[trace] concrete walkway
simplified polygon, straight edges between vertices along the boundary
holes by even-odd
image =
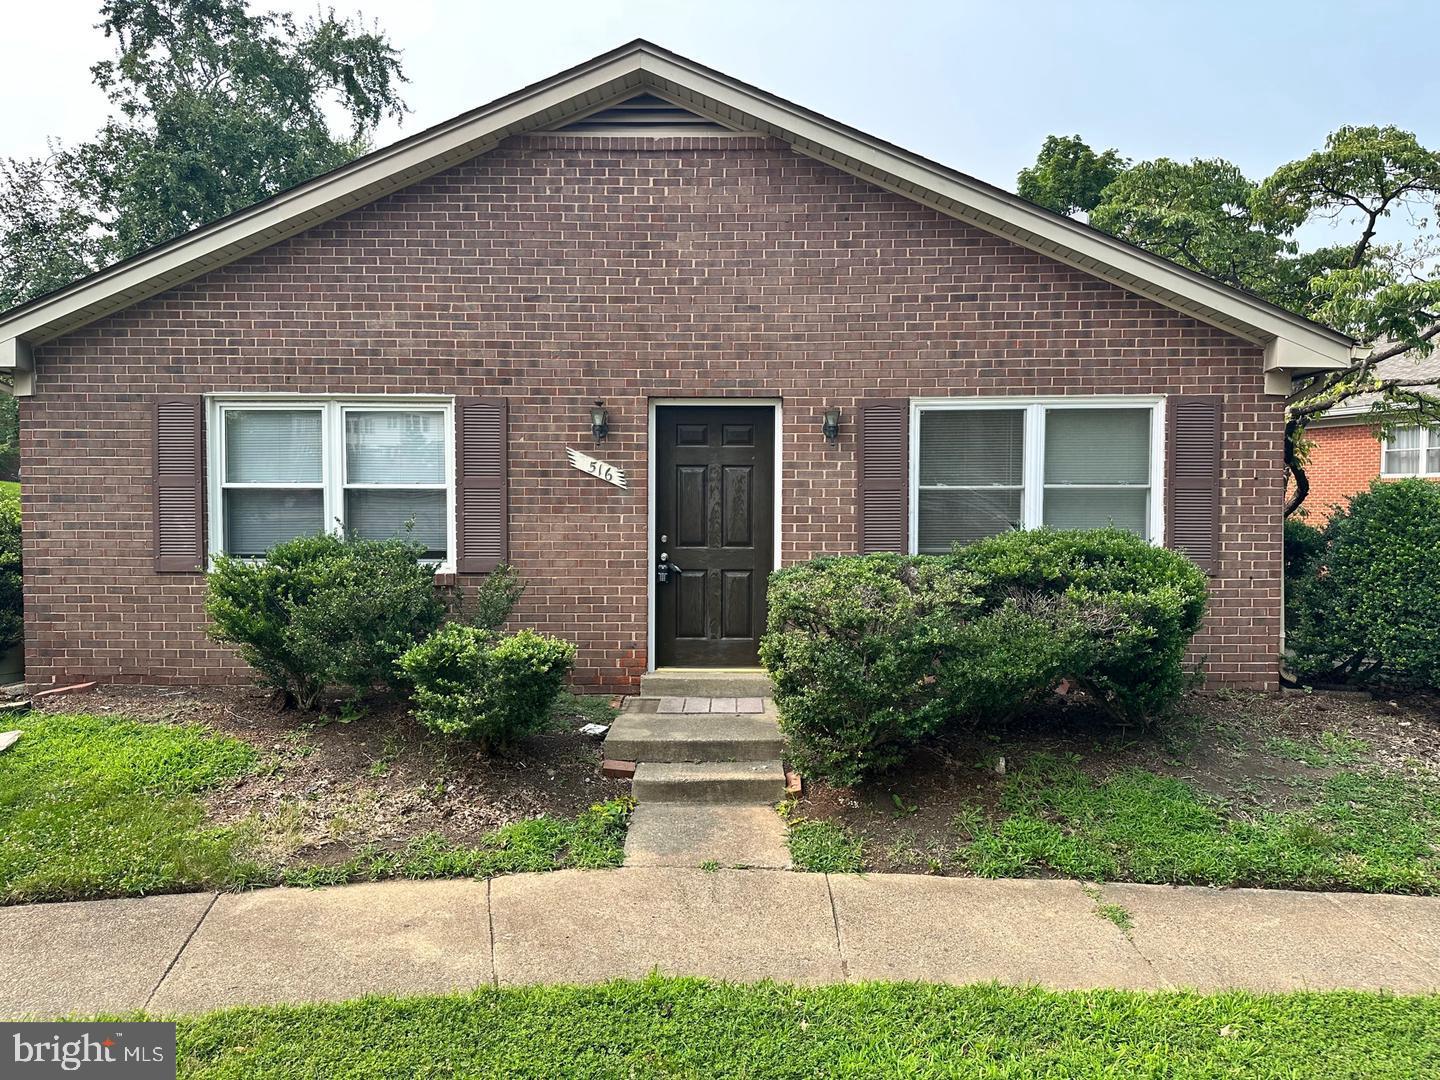
[[[316,890],[280,889],[0,908],[0,1019],[146,1009],[159,1014],[189,1013],[235,1004],[347,999],[370,993],[406,994],[537,983],[584,983],[651,973],[807,983],[877,980],[986,981],[1068,988],[1386,989],[1401,993],[1440,991],[1440,899],[1125,885],[1104,886],[1099,902],[1075,882],[652,868],[568,871],[473,881],[393,882]],[[1121,905],[1134,922],[1128,934],[1100,914],[1099,903]]]

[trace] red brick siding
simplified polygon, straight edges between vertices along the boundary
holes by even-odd
[[[1307,433],[1313,444],[1305,471],[1311,488],[1304,504],[1306,522],[1320,527],[1327,521],[1336,505],[1344,507],[1353,495],[1366,489],[1380,475],[1381,459],[1381,444],[1371,426],[1357,424],[1353,425],[1311,427]]]
[[[783,398],[783,561],[855,549],[855,402],[877,395],[1216,393],[1225,395],[1221,562],[1208,621],[1195,647],[1215,682],[1273,686],[1280,626],[1281,400],[1262,395],[1260,350],[1231,336],[759,138],[639,140],[541,136],[515,140],[492,153],[117,314],[38,350],[38,394],[22,404],[26,485],[27,660],[30,676],[145,681],[238,679],[244,669],[203,635],[202,579],[152,572],[148,410],[154,394],[256,391],[501,394],[511,398],[511,559],[531,584],[516,619],[579,643],[578,683],[626,691],[646,665],[646,422],[649,397]],[[612,428],[599,456],[630,472],[631,489],[620,492],[566,467],[564,446],[590,449],[587,406],[604,398]],[[818,428],[825,405],[843,409],[841,438],[829,445]]]
[[[1310,427],[1306,433],[1313,443],[1306,469],[1310,491],[1303,506],[1306,523],[1320,527],[1327,522],[1337,507],[1345,508],[1353,495],[1367,489],[1374,480],[1381,478],[1382,444],[1373,427],[1365,424],[1340,424]]]

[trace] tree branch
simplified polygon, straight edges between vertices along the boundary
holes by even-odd
[[[1284,442],[1284,463],[1286,471],[1293,481],[1293,489],[1287,497],[1283,513],[1283,517],[1289,517],[1301,506],[1309,494],[1310,486],[1307,474],[1299,459],[1297,445],[1300,433],[1304,429],[1297,418],[1287,418]]]
[[[1357,269],[1362,265],[1370,244],[1376,233],[1376,225],[1382,209],[1367,210],[1367,221],[1361,236],[1353,250],[1348,264],[1350,269]]]

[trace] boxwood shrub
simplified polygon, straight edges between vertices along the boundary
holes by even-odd
[[[1308,680],[1365,682],[1405,687],[1440,687],[1440,485],[1416,478],[1396,481],[1376,481],[1368,491],[1355,495],[1344,510],[1331,517],[1321,535],[1319,551],[1311,553],[1300,572],[1289,582],[1292,623],[1287,639],[1296,673]]]
[[[934,687],[939,659],[956,654],[961,630],[981,609],[980,580],[942,560],[885,555],[824,558],[775,572],[769,583],[767,631],[760,644],[760,656],[771,675],[793,761],[811,773],[848,781],[895,764],[908,748],[943,723],[947,707]]]
[[[411,684],[416,718],[432,731],[469,738],[486,750],[506,747],[520,737],[540,731],[547,723],[553,703],[573,665],[576,649],[571,643],[524,629],[507,637],[485,628],[451,622],[400,657],[397,664]]]
[[[404,540],[372,541],[321,535],[299,538],[273,547],[261,562],[218,556],[208,579],[206,606],[212,638],[235,645],[263,682],[303,709],[315,708],[326,689],[338,688],[359,696],[383,684],[397,685],[396,658],[439,627],[447,611],[434,586],[434,567],[420,561],[421,546]]]
[[[1200,626],[1206,606],[1207,580],[1203,571],[1183,556],[1120,529],[1078,530],[1039,530],[1013,532],[957,548],[951,558],[987,581],[984,592],[992,605],[1008,596],[1063,597],[1069,605],[1062,621],[1084,623],[1091,646],[1066,678],[1095,696],[1122,719],[1135,722],[1163,713],[1179,698],[1188,683],[1182,666],[1187,645]]]
[[[1126,721],[1141,721],[1169,708],[1185,689],[1184,652],[1204,613],[1205,575],[1185,558],[1120,530],[1071,531],[1037,530],[1012,533],[937,556],[879,555],[823,558],[776,572],[770,582],[768,623],[760,655],[771,676],[791,759],[809,774],[847,785],[899,763],[913,746],[951,725],[1001,720],[1070,680]]]

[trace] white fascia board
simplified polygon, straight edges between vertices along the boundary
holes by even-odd
[[[27,397],[34,394],[34,364],[31,346],[24,340],[17,337],[0,340],[0,371],[8,371],[11,375],[10,394],[15,397]]]
[[[1338,356],[1330,350],[1320,351],[1313,347],[1313,341],[1296,341],[1296,335],[1292,333],[1278,336],[1265,344],[1264,370],[1297,373],[1307,371],[1342,369],[1350,366],[1358,351],[1354,346],[1346,345]]]
[[[25,371],[33,371],[33,354],[29,343],[17,337],[11,337],[0,341],[0,370]]]
[[[428,130],[112,268],[0,321],[0,339],[39,344],[476,156],[513,134],[540,129],[646,88],[733,126],[770,133],[806,154],[1220,328],[1267,349],[1266,370],[1322,370],[1347,366],[1351,348],[1349,340],[1091,229],[811,113],[641,42],[515,95]],[[1271,345],[1284,359],[1271,360]]]
[[[221,266],[484,153],[514,131],[556,118],[614,100],[642,85],[634,56],[624,56],[524,97],[442,125],[419,137],[373,153],[336,171],[276,195],[262,203],[114,267],[0,323],[0,335],[39,344],[216,267]]]
[[[1309,370],[1348,367],[1351,344],[1347,338],[1179,267],[1173,263],[938,166],[761,96],[745,87],[672,58],[642,53],[643,68],[683,102],[705,112],[707,104],[717,120],[733,122],[741,117],[760,124],[801,151],[914,199],[1209,323],[1256,344],[1266,345],[1282,336],[1307,353]]]

